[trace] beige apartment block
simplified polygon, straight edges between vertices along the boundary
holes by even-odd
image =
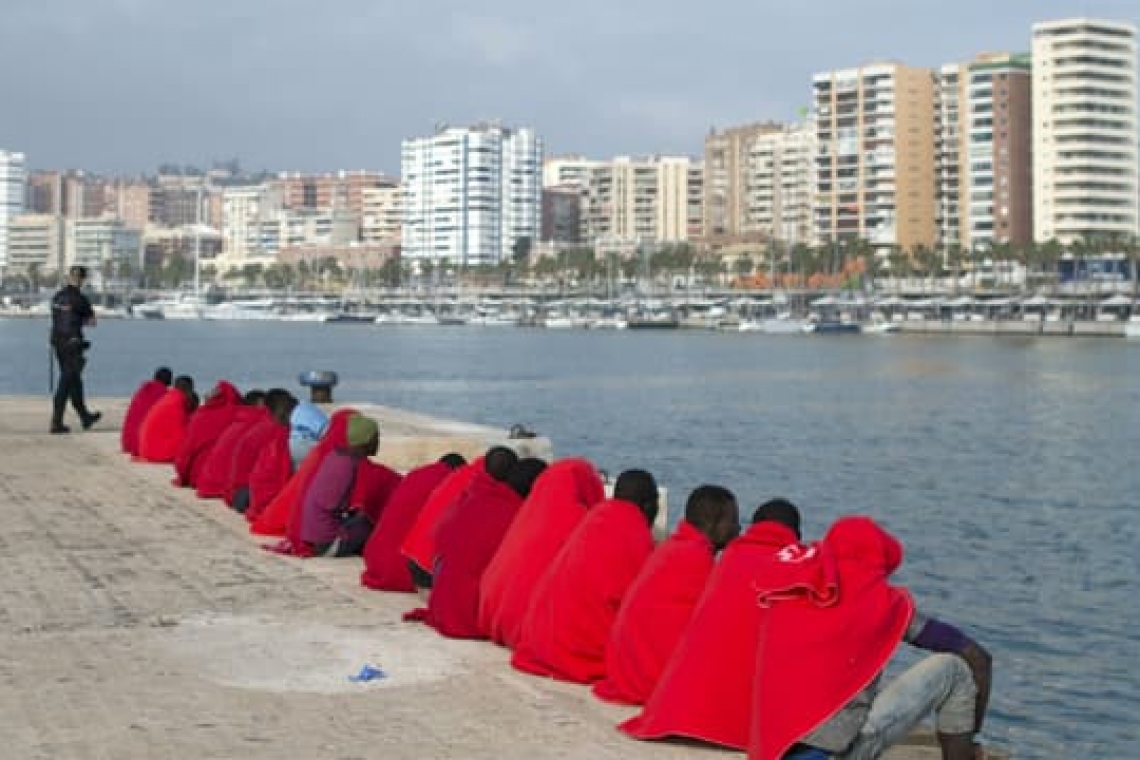
[[[280,187],[285,209],[332,209],[345,210],[359,218],[363,214],[364,194],[366,190],[379,187],[394,187],[398,185],[398,181],[380,172],[357,170],[323,174],[282,173],[275,182]]]
[[[600,162],[580,156],[567,156],[553,157],[544,161],[543,168],[543,188],[576,186],[585,190],[589,183],[592,171]]]
[[[389,186],[365,188],[362,192],[361,238],[363,243],[367,245],[373,244],[400,243],[402,228],[401,217],[403,208],[402,197],[402,189],[398,184]]]
[[[749,188],[751,153],[756,141],[762,136],[779,134],[784,128],[780,125],[769,121],[732,127],[721,131],[712,131],[705,139],[704,215],[703,230],[706,239],[713,244],[729,244],[743,240],[749,231]]]
[[[1138,187],[1138,110],[1136,26],[1128,23],[1087,19],[1069,19],[1034,25],[1032,47],[1033,87],[1034,236],[1039,243],[1058,238],[1063,243],[1112,236],[1140,235],[1140,191]]]
[[[644,158],[618,157],[608,162],[597,162],[591,170],[587,198],[587,237],[597,242],[632,244],[639,243],[688,241],[694,213],[690,192],[695,192],[700,187],[694,176],[699,165],[686,157],[656,157]]]
[[[935,191],[935,120],[936,78],[934,70],[883,62],[860,68],[816,74],[813,83],[818,149],[815,173],[814,229],[815,243],[826,244],[843,240],[864,239],[882,253],[896,246],[910,251],[919,246],[934,247],[938,237]]]
[[[813,170],[816,151],[815,127],[809,123],[784,126],[775,131],[768,131],[755,137],[749,149],[744,179],[745,211],[740,231],[744,238],[770,240],[786,247],[810,243],[812,234],[812,198]]]
[[[27,273],[33,265],[42,273],[61,271],[64,263],[64,221],[61,216],[50,214],[26,214],[13,217],[9,220],[7,231],[8,258],[7,265],[11,271]]]
[[[969,214],[969,189],[968,185],[969,157],[969,91],[969,63],[956,63],[943,66],[939,73],[938,89],[936,158],[937,188],[937,207],[936,220],[939,228],[938,241],[941,249],[962,248],[968,246]]]

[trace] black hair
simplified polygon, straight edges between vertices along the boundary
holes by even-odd
[[[443,455],[438,461],[447,465],[451,470],[456,470],[468,464],[466,460],[461,454],[454,452]]]
[[[614,490],[614,498],[634,503],[639,507],[650,523],[655,521],[659,507],[658,503],[659,493],[656,481],[650,473],[644,470],[634,469],[622,472],[617,479]]]
[[[180,375],[174,379],[174,386],[179,389],[187,393],[193,393],[194,389],[194,382],[192,377],[187,375]]]
[[[709,528],[719,522],[724,515],[737,504],[734,494],[727,488],[715,485],[702,485],[694,490],[690,495],[685,505],[685,520],[692,525],[701,529]]]
[[[791,529],[796,535],[797,539],[801,539],[801,518],[799,510],[791,502],[781,498],[777,498],[767,501],[758,507],[753,514],[752,519],[753,524],[767,521],[780,523]]]
[[[536,458],[524,458],[519,460],[511,470],[506,479],[507,484],[523,499],[527,498],[536,480],[547,467],[547,463],[543,460]]]
[[[280,419],[288,416],[297,403],[297,399],[292,393],[285,389],[279,388],[274,388],[269,390],[266,394],[265,406],[269,409],[272,415]]]
[[[484,456],[484,470],[497,481],[505,482],[511,471],[519,460],[517,453],[508,447],[496,446],[489,449]]]
[[[159,382],[168,387],[172,384],[173,380],[172,370],[167,367],[160,367],[155,372],[153,376],[154,380]]]
[[[251,406],[263,406],[266,402],[266,392],[259,389],[252,389],[244,394],[242,402],[244,405]]]

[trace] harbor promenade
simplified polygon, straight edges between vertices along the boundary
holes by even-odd
[[[613,728],[632,711],[599,703],[585,688],[532,678],[510,670],[507,652],[488,644],[445,640],[424,626],[401,622],[401,613],[417,605],[416,597],[369,592],[357,583],[361,564],[353,560],[295,560],[263,551],[239,515],[170,486],[170,468],[130,463],[118,450],[118,427],[126,401],[103,399],[92,404],[106,415],[96,430],[64,436],[47,435],[48,400],[6,397],[0,399],[0,554],[4,558],[0,584],[0,727],[4,756],[23,760],[183,758],[349,759],[366,758],[616,758],[664,760],[740,755],[686,745],[635,743]],[[411,459],[441,442],[454,443],[475,428],[390,412],[387,423],[381,410],[381,426]],[[938,755],[918,737],[915,745],[894,751],[893,760],[924,760]],[[366,664],[382,669],[387,677],[362,684],[348,680]],[[536,438],[536,451],[550,443]]]

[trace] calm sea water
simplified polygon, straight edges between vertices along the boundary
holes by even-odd
[[[996,657],[996,689],[986,735],[1023,758],[1132,756],[1138,743],[1140,703],[1140,604],[1135,593],[1140,579],[1140,384],[1140,343],[1112,340],[867,337],[777,337],[715,333],[555,332],[522,329],[414,328],[338,325],[106,321],[95,332],[87,385],[93,395],[127,395],[161,362],[194,376],[203,389],[222,376],[243,386],[296,385],[296,374],[305,369],[334,369],[342,375],[337,400],[374,402],[505,427],[520,421],[552,439],[558,455],[585,455],[612,473],[634,466],[649,468],[670,490],[674,513],[692,488],[707,481],[732,487],[746,511],[775,494],[789,497],[804,510],[808,535],[815,537],[841,513],[869,513],[881,519],[908,547],[902,576],[927,612],[959,624],[988,646]],[[0,320],[0,393],[45,393],[47,369],[44,321]]]

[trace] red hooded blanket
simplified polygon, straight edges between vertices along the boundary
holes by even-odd
[[[481,584],[479,621],[480,630],[493,641],[513,649],[517,644],[535,586],[547,566],[590,507],[599,502],[604,496],[603,484],[594,467],[586,459],[565,459],[551,465],[540,475],[484,574]]]
[[[241,402],[241,396],[236,387],[225,381],[219,381],[200,408],[192,415],[181,446],[174,460],[176,474],[175,485],[195,487],[210,452],[219,438],[233,421]]]
[[[282,491],[292,474],[292,464],[289,446],[289,429],[277,424],[277,429],[264,448],[259,452],[249,475],[249,505],[245,514],[246,519],[252,523],[268,505]]]
[[[758,571],[765,567],[772,555],[790,545],[797,546],[794,531],[773,521],[754,524],[724,550],[681,638],[643,712],[619,726],[622,730],[638,739],[685,737],[742,750],[748,746],[754,677],[749,665],[755,662],[759,620],[755,587]]]
[[[757,651],[749,759],[754,760],[779,760],[790,747],[831,718],[883,670],[902,638],[915,609],[909,593],[887,581],[903,560],[902,544],[867,517],[849,517],[838,520],[823,540],[804,552],[782,552],[771,559],[772,571],[759,577],[756,584],[762,642]]]
[[[358,510],[367,516],[374,526],[380,519],[391,496],[402,480],[402,476],[384,464],[372,461],[364,457],[358,464],[353,485],[348,504],[350,508]]]
[[[436,530],[436,547],[435,570],[426,621],[446,637],[470,639],[487,638],[478,625],[480,580],[522,504],[522,499],[510,486],[495,480],[483,470],[473,478],[465,494],[441,518]]]
[[[206,456],[196,484],[196,493],[201,498],[221,498],[225,496],[234,451],[237,445],[249,430],[268,415],[268,411],[262,406],[243,406],[236,409],[231,423],[221,435]]]
[[[261,452],[284,434],[286,445],[289,431],[287,426],[281,425],[266,408],[262,419],[250,427],[234,447],[224,499],[226,504],[232,507],[238,490],[249,486],[250,475]]]
[[[251,523],[250,531],[258,535],[275,536],[287,536],[295,514],[297,514],[296,535],[299,541],[299,506],[303,490],[329,451],[346,445],[347,423],[350,417],[357,413],[355,409],[345,408],[332,414],[325,432],[318,443],[312,448],[296,471],[278,494]]]
[[[607,701],[633,705],[643,705],[655,688],[690,619],[714,566],[714,547],[706,535],[686,521],[682,521],[672,536],[656,549],[629,590],[616,619],[605,653],[605,678],[594,686],[594,694]]]
[[[150,410],[143,421],[139,433],[139,457],[144,461],[155,463],[172,463],[184,439],[190,416],[186,406],[186,395],[180,390],[171,387]]]
[[[365,568],[361,576],[361,582],[364,586],[378,590],[411,593],[416,590],[405,558],[400,551],[400,547],[431,493],[452,471],[449,466],[440,461],[413,470],[404,477],[389,499],[371,535],[363,553]]]
[[[168,387],[159,381],[155,380],[148,380],[140,385],[133,396],[125,416],[121,431],[121,450],[134,456],[139,455],[139,435],[141,426],[147,415],[153,407],[167,393]]]
[[[517,670],[579,683],[593,683],[605,676],[605,648],[624,596],[653,551],[652,531],[647,519],[635,504],[611,498],[591,508],[546,570],[535,590],[511,663]]]
[[[401,553],[430,574],[433,569],[435,554],[435,529],[440,519],[447,509],[457,502],[477,474],[484,471],[482,457],[475,461],[455,470],[433,492],[422,509],[415,523],[406,536],[401,547]]]

